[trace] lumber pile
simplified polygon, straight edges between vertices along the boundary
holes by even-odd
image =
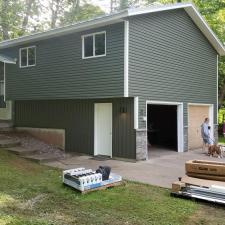
[[[208,201],[223,204],[225,204],[225,163],[211,161],[199,160],[191,160],[186,162],[185,167],[186,172],[186,176],[179,178],[179,181],[172,183],[172,195],[177,196],[181,196],[191,198],[199,199]]]
[[[190,176],[191,177],[206,179],[210,180],[225,181],[225,163],[220,162],[216,162],[203,160],[191,160],[186,162],[185,167],[186,171],[186,175]]]

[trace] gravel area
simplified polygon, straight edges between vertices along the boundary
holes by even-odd
[[[40,140],[25,132],[0,132],[0,139],[12,139],[18,141],[20,141],[22,147],[32,150],[38,150],[38,153],[41,154],[47,153],[51,154],[55,154],[53,155],[56,156],[60,158],[65,158],[64,151],[52,145],[46,143]]]

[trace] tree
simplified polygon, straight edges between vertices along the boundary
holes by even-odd
[[[120,10],[121,10],[125,9],[129,7],[129,3],[128,0],[120,0],[120,7],[119,5]]]
[[[51,14],[50,28],[55,28],[57,25],[58,20],[59,20],[63,13],[65,8],[66,1],[64,0],[50,0],[49,5],[50,10]]]
[[[39,13],[38,0],[0,0],[0,29],[2,34],[0,37],[1,40],[5,40],[10,38],[14,38],[31,32],[32,31],[35,24],[30,21],[30,19],[36,16],[37,18]]]

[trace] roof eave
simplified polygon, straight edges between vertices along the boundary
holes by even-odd
[[[194,22],[206,37],[208,40],[212,45],[220,56],[225,56],[225,48],[223,44],[221,42],[217,37],[216,35],[208,25],[204,19],[195,7],[195,6],[192,5],[192,7],[186,7],[185,10],[190,17],[191,17]]]
[[[93,20],[82,22],[77,24],[71,25],[65,27],[53,29],[49,30],[50,31],[41,32],[29,35],[20,37],[15,39],[4,41],[0,43],[0,49],[17,46],[18,44],[22,44],[35,40],[35,41],[40,40],[46,39],[59,36],[63,34],[68,34],[94,28],[115,23],[122,22],[123,18],[127,17],[128,13],[127,10],[126,10],[119,13],[103,17],[97,18]]]

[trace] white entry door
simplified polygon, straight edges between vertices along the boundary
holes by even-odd
[[[112,157],[112,103],[96,103],[95,105],[95,109],[94,134],[94,155],[103,155]]]

